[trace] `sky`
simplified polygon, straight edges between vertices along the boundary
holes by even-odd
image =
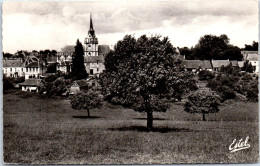
[[[2,32],[3,38],[2,40],[4,52],[14,53],[18,50],[37,50],[54,49],[58,51],[66,45],[75,45],[77,39],[83,42],[88,33],[90,16],[91,12],[95,31],[100,44],[114,45],[117,41],[122,39],[125,35],[130,34],[138,37],[144,34],[148,36],[157,35],[168,36],[174,47],[195,46],[200,38],[206,34],[218,35],[227,34],[230,39],[230,43],[243,48],[245,44],[250,44],[254,41],[258,41],[258,0],[172,0],[170,1],[77,1],[59,1],[17,2],[11,1],[7,2],[3,2]]]

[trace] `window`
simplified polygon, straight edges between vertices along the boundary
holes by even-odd
[[[93,75],[93,69],[90,69],[90,75]]]
[[[88,45],[88,47],[91,47],[91,45]]]
[[[97,60],[97,64],[99,64],[99,60]]]
[[[11,73],[12,72],[12,68],[10,68]]]

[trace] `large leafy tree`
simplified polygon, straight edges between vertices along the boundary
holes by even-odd
[[[222,59],[222,54],[224,50],[228,48],[229,39],[228,38],[226,35],[217,36],[213,35],[203,35],[205,36],[201,37],[198,43],[195,47],[194,52],[195,57],[198,59],[205,60],[218,59]]]
[[[79,110],[83,109],[87,110],[88,114],[88,117],[90,117],[90,109],[99,108],[102,106],[102,100],[99,96],[95,91],[90,90],[87,92],[80,92],[71,97],[71,105],[73,109]]]
[[[75,48],[75,53],[73,54],[72,61],[72,75],[74,80],[84,79],[87,78],[88,75],[85,68],[84,61],[84,51],[83,46],[79,40],[77,40]]]
[[[245,43],[245,47],[244,50],[251,51],[258,51],[258,42],[253,41],[252,45],[246,45]]]
[[[174,97],[179,98],[191,87],[196,88],[195,82],[191,81],[192,75],[189,75],[183,72],[178,72],[175,63],[175,49],[167,38],[161,38],[160,36],[148,37],[144,35],[137,39],[131,35],[127,35],[115,45],[114,51],[111,51],[106,57],[105,61],[106,71],[101,77],[101,83],[105,97],[110,102],[119,104],[129,108],[132,108],[136,111],[147,113],[147,126],[148,130],[153,128],[153,111],[164,112],[167,110],[167,106],[162,99]]]
[[[243,68],[242,66],[241,70],[243,71],[250,72],[248,73],[253,73],[255,69],[254,68],[251,63],[247,60],[244,62]]]
[[[185,104],[184,106],[184,110],[189,113],[197,113],[202,114],[203,120],[204,121],[206,120],[205,115],[211,113],[215,113],[219,112],[219,108],[218,108],[220,101],[220,97],[217,95],[209,91],[196,91],[196,92],[189,95],[188,100]]]

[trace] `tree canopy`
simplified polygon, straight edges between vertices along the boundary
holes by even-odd
[[[184,110],[189,113],[199,113],[203,115],[203,121],[205,121],[205,114],[214,113],[218,112],[219,110],[218,106],[219,106],[220,101],[220,97],[210,91],[201,91],[199,90],[189,95],[188,100],[185,104],[184,106]]]
[[[211,35],[205,35],[202,37],[200,39],[198,43],[195,47],[192,54],[188,52],[190,57],[195,59],[204,60],[213,60],[211,59],[218,60],[224,59],[235,60],[242,60],[243,56],[241,55],[240,48],[237,47],[230,44],[229,43],[229,39],[227,35],[223,34],[219,36]]]
[[[131,35],[127,35],[115,45],[115,49],[108,54],[105,59],[106,72],[101,76],[101,83],[105,97],[108,101],[128,107],[140,112],[147,112],[147,128],[152,130],[153,124],[153,111],[164,112],[167,110],[167,106],[161,99],[175,97],[180,98],[191,87],[196,88],[195,81],[191,81],[192,75],[182,72],[178,72],[175,63],[175,49],[172,45],[167,37],[163,38],[159,36],[148,37],[144,35],[137,39]]]
[[[79,40],[77,40],[75,48],[75,53],[73,54],[72,61],[72,75],[74,80],[84,79],[87,78],[88,75],[85,68],[84,61],[84,51],[83,46]]]
[[[85,93],[86,92],[80,92],[71,97],[71,104],[72,108],[77,110],[86,109],[88,112],[88,117],[90,117],[90,113],[89,111],[90,109],[99,108],[102,106],[102,101],[98,94],[94,91],[90,90],[89,91]]]

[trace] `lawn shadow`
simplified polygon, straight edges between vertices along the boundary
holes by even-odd
[[[73,116],[73,118],[84,119],[99,119],[104,117],[92,116]]]
[[[147,120],[147,118],[132,118],[135,120]],[[153,120],[168,120],[170,119],[158,118],[153,118]]]
[[[114,128],[110,128],[107,130],[116,131],[130,131],[147,132],[158,132],[162,133],[175,132],[193,132],[196,130],[192,130],[187,128],[177,128],[161,127],[156,127],[149,131],[145,126],[126,126],[124,127]]]

